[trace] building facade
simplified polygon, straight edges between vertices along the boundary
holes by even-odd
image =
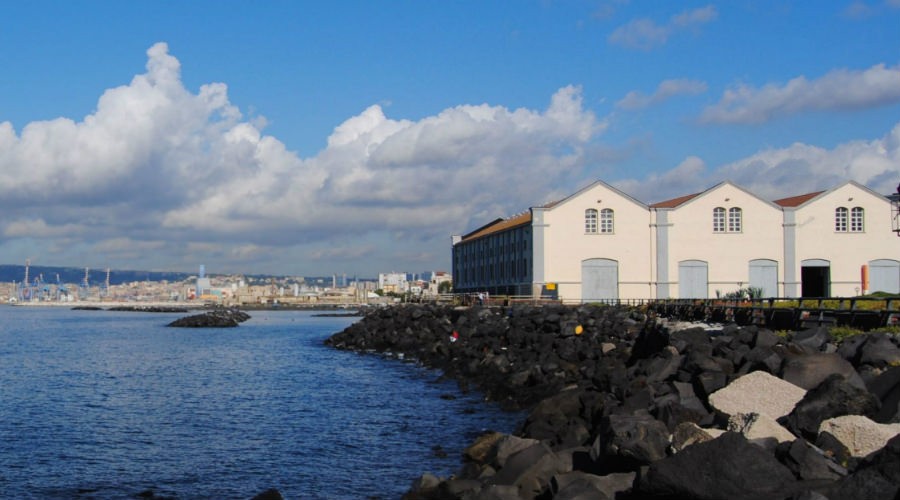
[[[506,219],[496,220],[465,235],[453,237],[452,260],[455,291],[513,295],[551,296],[569,302],[598,302],[621,299],[708,298],[750,287],[759,288],[766,297],[804,297],[851,296],[878,291],[900,294],[900,243],[891,231],[891,205],[889,199],[851,180],[830,190],[773,201],[766,200],[731,182],[720,183],[702,192],[647,205],[599,180],[567,198]]]

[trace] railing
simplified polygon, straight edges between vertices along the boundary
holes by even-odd
[[[900,297],[854,297],[850,298],[756,299],[704,299],[700,300],[678,299],[662,299],[653,301],[648,308],[660,315],[689,320],[719,322],[733,322],[744,325],[755,324],[778,330],[802,329],[817,326],[848,326],[865,330],[879,327],[900,325]]]
[[[865,330],[885,326],[900,326],[900,297],[776,298],[752,299],[607,299],[592,301],[564,300],[526,295],[491,295],[474,293],[441,295],[438,301],[465,306],[507,306],[519,304],[539,305],[560,304],[571,306],[584,305],[643,307],[656,314],[685,320],[723,323],[732,322],[744,325],[754,324],[777,330],[793,330],[819,326],[849,326]]]

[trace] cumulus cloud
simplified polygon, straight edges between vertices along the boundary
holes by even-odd
[[[829,149],[798,143],[782,148],[769,149],[711,170],[699,158],[690,157],[671,170],[641,179],[627,179],[614,183],[618,188],[645,202],[651,203],[702,191],[721,181],[730,180],[765,199],[771,200],[828,189],[852,179],[882,194],[894,193],[897,180],[897,166],[900,162],[900,122],[890,132],[880,139],[851,141]]]
[[[727,90],[718,103],[705,109],[700,117],[703,123],[762,123],[778,117],[814,110],[849,110],[869,108],[900,101],[900,66],[888,67],[882,63],[862,71],[842,69],[832,71],[818,79],[810,80],[803,76],[795,78],[783,85],[769,84],[759,88],[742,84]]]
[[[712,4],[708,6],[683,12],[673,16],[664,24],[659,24],[648,18],[635,19],[613,31],[607,38],[610,43],[634,49],[649,50],[665,44],[672,35],[685,30],[695,29],[716,19],[718,12]]]
[[[670,170],[659,173],[654,173],[643,179],[626,179],[617,181],[612,184],[619,189],[635,198],[648,204],[701,191],[709,186],[700,187],[706,180],[706,163],[697,156],[689,156],[678,165]]]
[[[0,123],[0,207],[5,215],[0,227],[0,244],[21,238],[44,239],[49,248],[139,259],[118,265],[138,266],[149,258],[158,266],[185,258],[192,268],[201,257],[240,268],[269,259],[293,260],[358,259],[363,251],[381,263],[391,258],[389,248],[375,256],[373,242],[386,243],[399,236],[422,246],[410,255],[419,256],[446,250],[448,234],[470,228],[470,217],[503,215],[530,205],[585,165],[586,147],[607,125],[583,106],[581,88],[572,85],[557,90],[544,110],[514,109],[489,104],[461,105],[415,121],[389,118],[377,104],[335,126],[325,149],[314,157],[302,158],[260,128],[265,120],[247,120],[229,100],[227,85],[213,82],[192,93],[183,86],[180,63],[161,42],[147,50],[146,72],[135,76],[129,84],[106,90],[98,100],[96,110],[80,122],[66,118],[28,123],[18,135],[9,122]],[[50,245],[49,239],[61,237],[91,241],[92,245]]]
[[[661,103],[673,97],[680,95],[694,95],[704,93],[707,89],[707,85],[704,81],[685,79],[669,79],[661,82],[657,87],[654,93],[649,95],[644,94],[637,91],[631,91],[622,99],[616,103],[616,107],[625,110],[635,110],[644,108]]]

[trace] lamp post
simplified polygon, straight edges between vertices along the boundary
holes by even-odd
[[[892,210],[892,230],[900,237],[900,185],[898,185],[897,192],[889,196],[891,202]]]

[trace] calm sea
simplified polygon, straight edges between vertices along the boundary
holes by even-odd
[[[334,350],[323,345],[323,339],[349,325],[356,318],[321,318],[305,312],[255,311],[247,322],[234,329],[174,329],[163,325],[185,315],[14,307],[0,307],[0,498],[134,498],[143,491],[176,498],[245,499],[274,486],[288,499],[399,498],[423,471],[446,477],[460,467],[460,452],[484,429],[510,432],[523,417],[480,401],[478,394],[461,394],[454,383],[438,381],[439,374],[406,362]]]

